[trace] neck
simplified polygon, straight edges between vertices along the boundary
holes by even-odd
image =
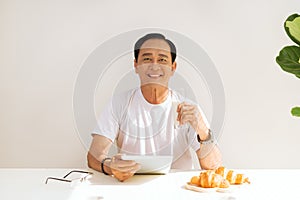
[[[163,102],[167,99],[169,90],[168,87],[162,86],[163,85],[153,84],[149,84],[141,86],[141,90],[143,95],[146,100],[147,101],[152,104],[159,104]]]

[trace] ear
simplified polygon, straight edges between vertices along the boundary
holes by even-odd
[[[137,74],[137,69],[138,65],[136,59],[134,59],[134,65],[135,71]]]
[[[171,69],[174,75],[174,71],[175,72],[177,67],[177,63],[174,61],[172,65],[172,68]]]

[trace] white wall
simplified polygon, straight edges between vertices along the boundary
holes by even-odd
[[[173,30],[189,37],[203,47],[215,64],[221,76],[225,90],[226,100],[226,118],[220,143],[225,165],[234,168],[300,168],[299,154],[300,150],[300,118],[293,118],[289,112],[291,107],[300,103],[300,80],[282,71],[275,62],[275,58],[281,48],[292,43],[287,37],[283,29],[283,21],[292,13],[299,12],[300,0],[258,0],[246,1],[234,0],[218,1],[190,0],[177,2],[169,0],[136,1],[80,0],[56,0],[42,1],[0,0],[0,7],[0,130],[0,167],[86,167],[86,150],[77,134],[74,121],[72,106],[73,91],[77,75],[83,62],[96,47],[111,37],[130,30],[147,27],[154,27]]]

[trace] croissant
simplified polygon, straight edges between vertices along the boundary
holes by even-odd
[[[224,178],[229,181],[230,184],[239,184],[248,183],[250,184],[249,178],[244,175],[245,174],[240,174],[236,173],[232,170],[229,170],[222,166],[215,170],[215,173],[220,175]]]
[[[228,188],[230,185],[230,183],[220,175],[211,170],[206,170],[208,171],[201,172],[199,176],[196,176],[192,177],[190,183],[191,183],[200,187],[207,188],[217,188],[215,187],[222,188]]]

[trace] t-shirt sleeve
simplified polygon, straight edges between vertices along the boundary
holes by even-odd
[[[110,101],[104,108],[104,109],[101,113],[97,121],[97,124],[95,128],[92,133],[93,134],[101,135],[106,137],[110,139],[112,141],[114,141],[118,133],[119,127],[118,117],[117,117],[114,109],[113,108],[113,101]]]

